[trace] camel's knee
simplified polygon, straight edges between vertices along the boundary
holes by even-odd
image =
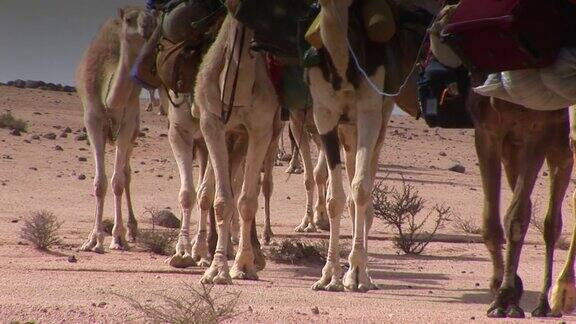
[[[185,210],[190,209],[192,208],[195,202],[195,194],[189,190],[185,189],[180,191],[179,196],[179,200],[181,208]]]
[[[107,181],[106,176],[96,176],[94,180],[94,193],[97,198],[102,198],[106,195],[107,187]]]
[[[327,197],[326,206],[327,204],[328,213],[331,218],[340,216],[342,213],[344,209],[346,202],[346,197],[344,193],[340,193],[334,193],[330,195]]]
[[[213,195],[210,195],[209,191],[206,186],[201,186],[198,192],[198,196],[197,196],[199,207],[203,210],[207,210],[211,208],[213,203]]]
[[[115,173],[112,178],[112,187],[114,195],[117,196],[122,195],[124,191],[126,178],[123,172],[115,172]]]
[[[354,179],[351,185],[351,194],[354,201],[358,206],[365,206],[370,202],[371,198],[371,189],[369,185],[365,179]]]
[[[234,199],[229,198],[217,197],[214,202],[214,211],[216,222],[220,225],[224,224],[229,222],[232,216],[234,209]]]
[[[258,201],[257,197],[247,197],[249,196],[243,194],[239,199],[238,202],[238,209],[243,220],[248,221],[252,220],[254,217],[256,213],[258,206]]]

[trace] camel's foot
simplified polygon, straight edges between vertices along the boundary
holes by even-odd
[[[373,285],[369,278],[366,265],[367,263],[366,256],[364,251],[352,251],[349,258],[349,262],[350,266],[343,279],[343,283],[345,288],[350,291],[365,292],[369,290]]]
[[[129,245],[127,241],[124,236],[125,235],[113,235],[112,237],[112,241],[109,247],[111,251],[112,250],[122,250],[126,251],[130,249]]]
[[[170,264],[169,265],[175,268],[183,268],[192,267],[196,266],[196,263],[193,258],[189,253],[179,254],[181,253],[177,253],[166,261]]]
[[[277,160],[284,161],[282,162],[287,162],[291,161],[292,157],[292,155],[288,153],[287,153],[283,150],[282,150],[278,152],[277,156]]]
[[[299,165],[293,165],[291,163],[285,171],[285,173],[290,174],[301,174],[304,172],[303,168]]]
[[[310,233],[317,232],[316,225],[312,222],[310,222],[306,216],[305,216],[300,225],[298,225],[295,229],[296,232],[305,232]]]
[[[232,284],[232,280],[230,276],[226,256],[220,254],[216,254],[209,268],[205,272],[203,276],[200,281],[203,284],[214,284],[225,285]]]
[[[269,226],[265,228],[262,239],[263,243],[266,245],[270,244],[271,240],[274,235],[271,228]]]
[[[317,228],[321,230],[328,231],[330,230],[330,225],[328,217],[326,210],[322,209],[317,209],[314,215],[314,222]]]
[[[552,317],[552,314],[550,306],[548,301],[547,296],[541,296],[539,303],[539,304],[531,313],[533,317]]]
[[[491,318],[502,318],[506,317],[511,318],[524,318],[525,316],[524,311],[520,308],[519,304],[520,298],[523,292],[521,289],[523,289],[522,285],[519,287],[501,287],[498,291],[496,298],[487,312],[487,316]],[[521,279],[517,276],[516,280]]]
[[[313,284],[311,288],[314,290],[322,290],[338,292],[344,291],[344,286],[340,278],[341,270],[339,263],[330,261],[327,262],[322,271],[322,277],[318,281]]]
[[[266,265],[266,261],[264,253],[263,253],[261,248],[258,246],[253,245],[254,264],[256,268],[257,271],[261,271],[265,269]]]
[[[236,258],[230,272],[231,277],[235,279],[248,280],[258,280],[257,269],[254,263],[254,256],[252,251],[246,252],[240,251],[238,256]]]
[[[97,231],[93,231],[90,235],[87,241],[81,246],[80,251],[93,252],[100,253],[104,253],[104,245],[103,247],[104,239],[105,235],[103,231],[99,232]]]
[[[134,216],[130,214],[129,219],[127,225],[127,235],[129,242],[133,242],[132,243],[136,242],[137,237],[139,233],[138,230],[138,225],[136,220]]]
[[[551,298],[551,314],[554,316],[560,316],[563,314],[569,314],[573,312],[576,307],[576,287],[574,281],[565,281],[557,280],[552,289]]]
[[[209,254],[207,240],[205,232],[204,234],[199,234],[197,235],[194,243],[191,249],[191,253],[192,257],[195,261],[199,261],[203,259],[209,259]]]

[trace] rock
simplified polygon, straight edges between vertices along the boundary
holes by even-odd
[[[81,180],[85,180],[86,178],[87,177],[83,174],[79,174],[81,175],[78,175],[78,179]]]
[[[68,137],[68,133],[63,132],[58,136],[61,138],[67,138]]]
[[[76,92],[76,88],[72,86],[64,86],[63,88],[62,86],[62,91],[65,92],[69,93]]]
[[[99,303],[98,303],[97,307],[102,308],[103,308],[108,304],[105,302],[101,302]]]
[[[35,167],[29,167],[29,170],[37,171],[38,169]]]
[[[464,166],[460,164],[456,164],[448,169],[453,172],[462,173],[462,174],[465,173],[466,170]]]
[[[78,161],[82,162],[86,162],[87,160],[87,158],[85,157],[78,157]]]
[[[87,139],[87,134],[84,133],[77,135],[75,138],[76,141],[86,141]]]
[[[19,88],[25,88],[26,84],[25,81],[21,80],[22,79],[18,79],[14,81],[13,86]]]
[[[57,151],[64,151],[64,149],[59,145],[57,145],[53,148]]]
[[[75,263],[77,262],[77,258],[73,255],[67,257],[69,258],[67,259],[69,263]]]
[[[11,223],[17,223],[20,221],[18,219],[15,219],[11,220]]]
[[[39,140],[40,138],[40,136],[38,135],[33,135],[32,134],[31,139],[35,140]]]
[[[29,80],[25,81],[25,87],[28,88],[35,89],[45,85],[45,82],[41,81],[40,81]]]
[[[168,135],[164,133],[162,133],[158,136],[162,138],[164,137],[168,137]]]
[[[72,129],[69,127],[65,127],[63,131],[65,133],[72,133]]]
[[[445,157],[447,156],[447,153],[443,152],[440,152],[439,155]]]
[[[319,307],[315,306],[311,308],[312,314],[317,315],[320,313],[318,308]]]
[[[31,144],[31,141],[26,139],[25,138],[24,142],[30,144]]]
[[[57,136],[56,135],[55,133],[46,133],[48,134],[44,134],[43,137],[44,138],[52,140],[55,140]]]
[[[11,131],[10,129],[10,134],[14,136],[21,136],[21,134],[20,130],[16,129],[12,129]]]
[[[143,132],[139,132],[138,137],[142,138],[146,136],[147,135]]]
[[[180,220],[170,211],[165,209],[157,212],[153,215],[153,219],[154,225],[160,226],[168,228],[173,228],[175,229],[180,228],[181,224]]]

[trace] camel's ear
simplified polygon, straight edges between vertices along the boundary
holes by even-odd
[[[123,8],[118,8],[117,11],[119,18],[122,19],[124,18],[125,13]]]

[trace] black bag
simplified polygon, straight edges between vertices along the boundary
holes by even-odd
[[[435,59],[431,59],[429,63],[421,74],[418,83],[418,87],[421,115],[425,120],[429,127],[452,128],[473,128],[472,120],[466,104],[470,87],[470,80],[468,71],[463,67],[455,69],[447,67],[442,64]]]

